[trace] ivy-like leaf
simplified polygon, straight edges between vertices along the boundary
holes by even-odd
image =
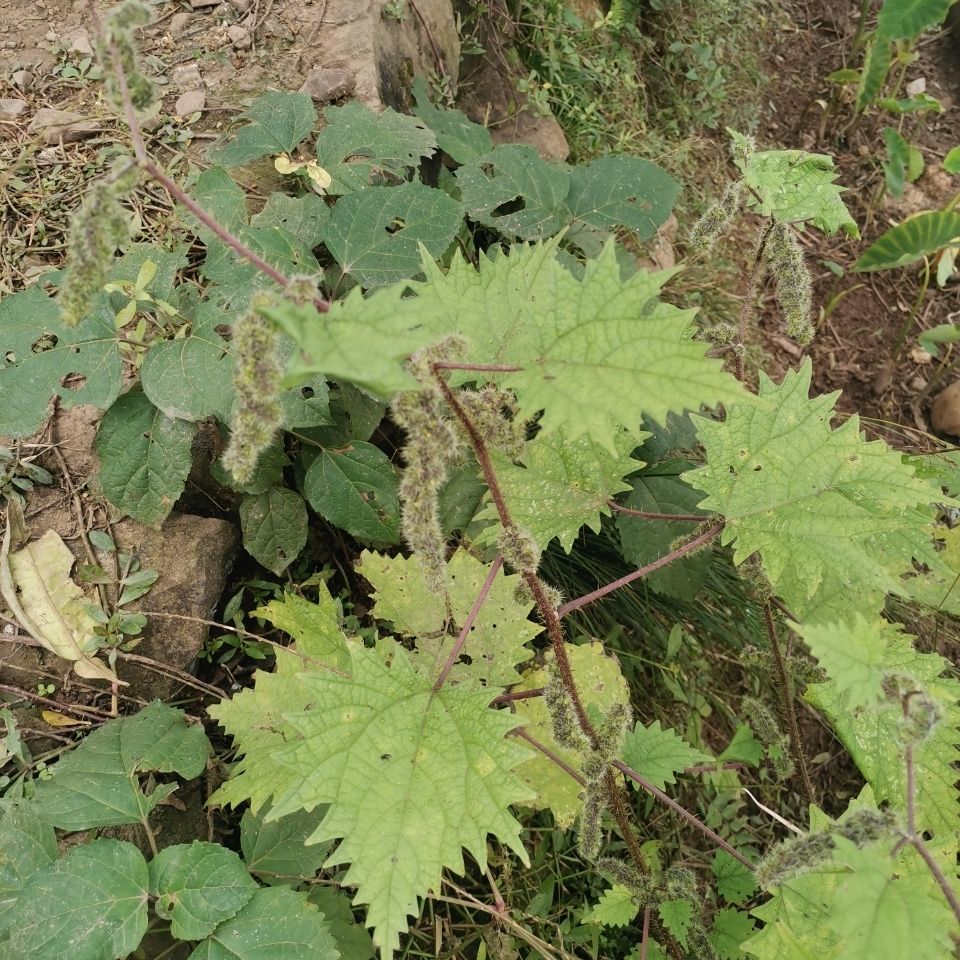
[[[52,400],[58,397],[61,410],[81,404],[89,404],[105,409],[111,405],[120,392],[122,362],[112,314],[106,305],[106,296],[99,298],[89,316],[74,327],[66,327],[60,322],[58,305],[36,284],[26,291],[0,298],[0,394],[5,399],[0,407],[0,435],[22,437],[35,432],[50,413]]]
[[[449,559],[446,570],[447,598],[438,597],[434,588],[427,583],[419,557],[387,556],[365,551],[356,569],[375,587],[373,615],[380,619],[391,621],[398,632],[416,638],[416,664],[430,677],[436,679],[488,574],[488,567],[463,550],[459,550]],[[473,679],[492,687],[506,687],[518,681],[517,666],[530,658],[533,652],[524,644],[541,632],[543,627],[527,619],[534,602],[520,603],[514,598],[521,576],[501,573],[496,578],[474,623],[463,651],[465,658],[455,664],[450,675],[451,682]],[[446,598],[453,623],[448,623]]]
[[[877,35],[887,40],[914,40],[924,31],[941,24],[945,18],[953,0],[884,0],[877,21]]]
[[[635,901],[633,892],[627,887],[621,884],[616,883],[611,887],[604,891],[599,900],[584,916],[584,921],[605,926],[622,927],[632,922],[636,917],[639,911],[639,907]]]
[[[270,807],[265,807],[255,813],[249,809],[245,811],[240,824],[240,843],[247,869],[269,885],[298,886],[317,874],[329,852],[329,846],[320,844],[307,845],[306,841],[317,829],[325,811],[323,807],[309,812],[301,810],[267,823],[265,819]]]
[[[663,790],[665,786],[676,782],[676,774],[691,766],[710,760],[710,756],[688,744],[670,728],[661,728],[658,720],[645,727],[638,721],[633,730],[627,733],[621,752],[624,762],[659,789]],[[638,790],[639,785],[631,781]]]
[[[715,853],[710,867],[716,881],[717,891],[727,902],[734,904],[743,904],[757,889],[757,884],[753,872],[726,852],[718,849]]]
[[[554,235],[570,221],[566,200],[570,187],[570,176],[563,168],[549,164],[541,158],[534,148],[524,144],[507,144],[499,146],[459,168],[455,174],[463,202],[471,218],[498,231],[508,237],[526,240],[537,240]]]
[[[231,919],[253,897],[258,887],[236,853],[218,844],[196,841],[189,844],[179,844],[164,848],[149,864],[149,887],[151,896],[155,897],[157,914],[171,922],[170,930],[173,936],[183,940],[199,940],[211,934],[220,922]]]
[[[232,918],[220,924],[208,938],[199,943],[187,960],[338,960],[339,955],[324,916],[306,898],[305,894],[277,887],[257,890],[247,904]]]
[[[19,960],[48,960],[67,956],[73,960],[120,960],[135,952],[148,927],[148,868],[143,856],[132,844],[110,839],[96,839],[90,843],[72,847],[63,857],[36,871],[22,889],[16,905],[9,913],[10,938],[4,945],[4,955]]]
[[[343,882],[358,885],[356,903],[369,904],[367,919],[383,957],[391,957],[420,897],[439,886],[443,867],[464,871],[462,848],[466,848],[482,868],[486,865],[486,836],[491,833],[525,860],[519,824],[507,810],[510,804],[528,801],[530,794],[512,770],[529,755],[525,748],[504,738],[518,723],[512,714],[488,709],[489,692],[471,685],[448,686],[434,694],[431,679],[418,673],[400,648],[388,669],[375,651],[357,648],[352,651],[353,679],[307,673],[300,678],[312,696],[313,710],[285,715],[285,721],[300,737],[279,753],[292,772],[291,789],[277,790],[270,819],[326,802],[330,807],[312,841],[341,840],[328,865],[351,863]],[[247,751],[246,730],[227,724],[241,751]],[[371,776],[375,776],[380,788],[369,790]]]
[[[290,92],[267,92],[257,99],[237,119],[249,121],[224,143],[216,146],[210,150],[210,156],[215,162],[230,166],[242,165],[271,154],[289,153],[312,132],[317,120],[312,98],[306,94]]]
[[[755,932],[755,925],[747,913],[731,908],[722,908],[715,914],[712,928],[709,934],[709,939],[721,960],[743,960],[743,953],[740,946]]]
[[[146,525],[157,525],[168,516],[183,491],[192,463],[191,446],[197,431],[195,424],[166,417],[140,391],[132,391],[116,400],[100,421],[95,446],[100,466],[98,477],[104,494],[114,506]]]
[[[330,217],[331,210],[318,195],[309,193],[299,197],[292,197],[282,193],[273,193],[268,199],[263,209],[250,219],[250,225],[255,228],[273,228],[280,229],[301,241],[307,248],[313,248],[323,240]]]
[[[331,175],[332,181],[326,192],[333,196],[361,191],[372,183],[388,179],[405,179],[410,169],[416,167],[422,158],[433,153],[437,145],[434,135],[419,118],[400,114],[389,107],[379,114],[357,101],[341,106],[329,106],[325,111],[327,124],[317,137],[316,150],[318,162]]]
[[[430,129],[436,137],[438,147],[458,164],[466,164],[493,149],[493,141],[487,128],[471,121],[459,110],[445,109],[434,106],[430,99],[425,80],[421,75],[417,75],[412,85],[412,92],[415,99],[415,107],[413,111]]]
[[[35,802],[42,819],[64,830],[76,830],[141,822],[159,802],[176,790],[176,783],[158,785],[151,794],[145,796],[138,782],[138,776],[149,772],[176,773],[187,779],[199,776],[205,767],[211,746],[201,726],[187,726],[182,712],[155,701],[137,714],[113,720],[91,733],[52,768],[53,778],[35,782]]]
[[[323,450],[307,469],[303,483],[304,496],[313,508],[325,519],[356,537],[374,543],[399,544],[399,516],[398,481],[395,468],[380,449],[366,442],[356,442],[341,450]]]
[[[960,213],[940,211],[925,211],[886,231],[863,252],[855,266],[858,271],[863,272],[892,269],[910,264],[926,256],[932,255],[941,249],[955,244],[960,236]]]
[[[59,854],[53,826],[39,818],[33,806],[29,804],[20,804],[6,810],[0,820],[0,910],[0,941],[7,935],[11,908],[16,904],[20,891],[32,875],[55,860]]]
[[[457,234],[463,217],[461,205],[444,192],[412,181],[397,187],[371,187],[339,200],[334,208],[324,239],[326,247],[340,265],[343,276],[353,277],[363,288],[378,287],[413,277],[420,272],[421,248],[432,258],[439,258]]]
[[[283,487],[272,487],[264,492],[248,496],[241,502],[239,511],[244,548],[260,563],[278,575],[293,562],[306,544],[308,528],[308,518],[306,506],[302,497],[294,491]]]
[[[866,442],[860,435],[857,416],[832,430],[830,424],[837,393],[807,400],[812,368],[808,360],[798,372],[788,372],[779,387],[761,374],[760,403],[732,405],[724,423],[700,419],[698,432],[707,452],[707,467],[683,474],[684,480],[708,493],[700,508],[718,511],[726,520],[722,542],[735,544],[734,562],[740,563],[759,550],[767,574],[791,610],[802,619],[833,620],[849,612],[852,599],[865,612],[878,607],[883,593],[896,589],[898,574],[912,568],[911,557],[925,548],[929,518],[926,507],[941,496],[881,441]]]
[[[693,906],[688,900],[669,900],[659,903],[659,915],[664,926],[683,948],[687,949],[687,933],[693,914]]]

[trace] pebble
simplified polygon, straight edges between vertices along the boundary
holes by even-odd
[[[228,0],[229,4],[237,11],[240,13],[246,13],[250,8],[251,4],[251,0]]]
[[[905,91],[908,97],[915,97],[926,92],[926,79],[921,77],[911,81],[905,85]]]
[[[220,1],[218,0],[190,0],[190,5],[192,9],[196,10],[214,6]]]
[[[177,100],[175,106],[175,114],[179,117],[184,118],[203,110],[205,106],[205,93],[201,90],[196,90],[183,93]]]
[[[9,120],[14,120],[21,116],[26,110],[28,106],[26,101],[18,99],[0,99],[0,119]]]
[[[176,37],[183,33],[191,20],[191,15],[187,12],[179,12],[171,17],[168,27],[168,31],[171,36]]]
[[[173,68],[170,75],[172,83],[176,88],[182,91],[198,90],[203,88],[203,80],[198,67],[195,63],[190,63],[186,64],[181,64]]]
[[[44,39],[49,42],[54,42],[58,39],[58,35],[55,30],[50,29],[44,36]]]
[[[235,49],[240,50],[244,50],[249,49],[252,43],[251,37],[249,31],[242,27],[237,25],[231,25],[227,30],[227,35]]]
[[[42,133],[47,144],[52,145],[58,144],[61,140],[66,143],[81,140],[94,135],[100,131],[100,125],[95,121],[86,119],[77,113],[49,108],[42,108],[36,112],[27,129],[32,133]]]
[[[355,76],[347,71],[331,68],[316,67],[310,70],[298,91],[310,95],[317,103],[326,103],[340,99],[352,93],[356,84]]]
[[[16,71],[11,74],[11,81],[13,85],[23,90],[28,89],[32,82],[32,72],[22,69]]]
[[[935,431],[956,436],[960,435],[960,380],[950,385],[935,398],[931,406],[930,421]]]
[[[84,29],[72,35],[69,40],[69,52],[79,54],[83,56],[92,56],[94,52],[88,32]]]

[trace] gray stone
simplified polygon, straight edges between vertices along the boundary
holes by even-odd
[[[69,52],[79,54],[83,56],[92,56],[94,52],[90,39],[89,33],[85,28],[71,35],[68,40],[68,48]]]
[[[205,106],[205,94],[203,90],[185,92],[177,99],[174,110],[175,114],[180,117],[186,117],[203,110]]]
[[[251,4],[251,0],[228,0],[231,6],[239,13],[246,13],[250,8]]]
[[[354,75],[344,70],[319,67],[313,69],[309,72],[300,88],[300,92],[309,94],[317,103],[326,103],[340,99],[350,95],[354,91],[356,84],[356,79]]]
[[[79,114],[73,112],[48,108],[40,108],[28,126],[28,133],[41,133],[47,145],[54,145],[61,141],[66,142],[73,142],[87,138],[100,131],[100,126],[96,121],[85,119]]]
[[[197,10],[215,6],[220,0],[190,0],[190,5],[193,10]]]
[[[0,99],[0,119],[9,120],[14,120],[20,117],[26,110],[28,105],[26,101],[18,99]]]
[[[187,91],[203,89],[203,79],[196,64],[192,63],[178,65],[171,70],[170,75],[172,85],[177,89],[181,91]]]
[[[168,32],[173,37],[178,37],[185,31],[191,20],[191,14],[188,12],[179,12],[171,17],[168,26]]]
[[[227,28],[227,35],[234,48],[238,50],[244,50],[249,49],[252,43],[250,32],[246,29],[238,25],[232,25]]]
[[[32,85],[33,75],[29,70],[22,69],[16,71],[11,74],[11,81],[14,86],[22,90],[27,90]]]

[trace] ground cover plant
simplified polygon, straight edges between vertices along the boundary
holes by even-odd
[[[309,97],[272,92],[256,99],[185,189],[147,154],[136,117],[152,94],[137,65],[131,30],[146,12],[127,3],[101,28],[107,90],[129,121],[135,154],[95,186],[74,219],[72,258],[65,272],[0,302],[4,433],[26,437],[58,406],[89,402],[104,410],[97,438],[103,497],[142,522],[160,523],[183,492],[198,423],[213,423],[224,444],[214,475],[237,493],[245,549],[271,572],[287,571],[304,549],[313,512],[357,543],[341,557],[373,588],[364,628],[322,580],[264,601],[255,614],[292,638],[249,686],[208,709],[235,745],[234,764],[211,803],[244,809],[237,851],[208,841],[160,847],[150,819],[182,780],[201,777],[212,749],[201,727],[162,703],[106,724],[42,776],[7,792],[1,822],[0,957],[127,957],[157,925],[199,958],[388,957],[409,951],[408,926],[435,894],[493,918],[494,926],[462,947],[462,955],[777,957],[951,956],[957,941],[956,684],[943,657],[921,651],[886,611],[887,597],[957,613],[960,570],[942,514],[956,505],[937,470],[862,435],[857,417],[833,424],[834,395],[812,396],[810,363],[750,391],[742,363],[759,271],[771,271],[792,333],[811,335],[797,230],[855,231],[828,157],[732,140],[739,178],[693,231],[706,246],[739,215],[757,221],[750,290],[740,327],[710,343],[697,335],[695,312],[668,302],[670,271],[638,272],[621,239],[649,239],[669,214],[679,188],[669,175],[641,157],[613,156],[562,169],[520,146],[493,147],[486,130],[417,94],[415,117],[351,105],[328,108],[322,130]],[[577,631],[575,616],[647,578],[668,594],[707,579],[722,565],[758,618],[762,645],[747,652],[773,696],[745,698],[727,743],[712,751],[660,721],[634,719],[642,696],[606,643]],[[103,625],[123,611],[97,608],[16,529],[21,494],[11,491],[0,569],[4,600],[38,642],[54,640],[89,678],[107,643],[78,644],[83,616]],[[704,793],[752,768],[794,782],[809,804],[801,824],[770,813],[790,838],[758,848],[724,820],[715,828],[672,796],[680,778],[702,778]],[[543,941],[502,899],[497,883],[535,869],[529,835],[545,823],[571,869],[595,878],[591,903],[559,903],[558,942]],[[864,784],[845,809],[817,792],[796,708],[800,697],[832,726]],[[631,574],[568,597],[544,573],[544,551],[560,566],[585,528],[599,535],[613,526]],[[141,176],[158,180],[185,209],[185,239],[172,249],[126,242],[123,202]],[[288,179],[253,215],[231,170],[265,161]],[[136,824],[144,831],[149,857],[131,842],[102,837],[59,851],[55,833]],[[688,852],[664,863],[645,825],[663,813],[685,827]],[[4,475],[33,483],[48,479],[10,454]],[[472,873],[489,883],[486,901],[456,885]],[[441,151],[444,166],[428,184],[420,161]],[[149,590],[151,583],[130,565],[123,587]],[[670,632],[676,649],[697,623]]]

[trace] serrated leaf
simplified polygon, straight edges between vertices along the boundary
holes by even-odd
[[[307,94],[288,92],[267,92],[254,101],[237,119],[249,121],[229,139],[210,150],[210,156],[215,162],[230,166],[242,165],[271,154],[290,153],[312,132],[317,120],[312,98]]]
[[[255,228],[271,228],[283,230],[310,248],[317,246],[323,240],[330,218],[331,210],[318,195],[309,193],[299,197],[292,197],[282,193],[272,193],[263,209],[250,219],[250,225]]]
[[[9,913],[10,938],[5,944],[5,955],[18,960],[48,960],[67,956],[74,960],[119,960],[133,953],[147,929],[148,871],[143,856],[132,844],[110,839],[97,839],[89,843],[73,847],[63,857],[36,871],[22,889],[16,905]]]
[[[602,642],[593,641],[580,645],[567,644],[566,649],[572,672],[585,710],[602,715],[615,703],[629,702],[629,692],[617,661],[605,653]],[[552,760],[538,752],[520,767],[520,775],[536,792],[536,798],[530,805],[537,809],[550,808],[558,827],[565,830],[573,824],[582,806],[581,785]],[[514,705],[518,721],[523,723],[525,731],[576,770],[581,771],[582,758],[574,752],[557,744],[553,737],[553,724],[542,697],[515,701]],[[511,692],[542,689],[548,680],[547,667],[533,667],[524,673],[521,681]],[[547,651],[545,657],[547,665],[553,661],[553,651]]]
[[[753,872],[726,852],[718,849],[715,853],[711,866],[711,870],[715,878],[717,891],[727,902],[734,904],[741,904],[751,897],[758,888]]]
[[[749,724],[738,724],[735,730],[734,735],[729,744],[717,758],[718,761],[740,761],[752,766],[758,766],[765,754],[765,749],[762,743],[755,738]]]
[[[44,820],[64,830],[76,830],[141,822],[160,801],[177,788],[175,784],[161,784],[149,795],[144,794],[139,784],[138,775],[150,772],[175,773],[187,779],[198,776],[204,770],[211,746],[201,726],[187,726],[182,712],[155,701],[137,714],[113,720],[86,736],[81,743],[54,766],[52,779],[36,781],[35,801]]]
[[[801,619],[831,620],[849,612],[852,597],[860,610],[877,609],[884,592],[896,589],[898,574],[912,568],[911,558],[927,545],[928,504],[941,497],[928,482],[916,478],[913,469],[881,441],[866,442],[861,436],[856,415],[834,430],[830,425],[837,393],[808,400],[811,366],[808,360],[798,372],[788,372],[779,387],[761,374],[760,403],[732,405],[724,424],[700,419],[699,434],[707,453],[707,466],[683,475],[686,481],[708,493],[700,508],[719,512],[727,522],[721,540],[735,545],[734,560],[738,565],[759,550],[767,574],[790,609]]]
[[[376,952],[372,939],[366,929],[355,921],[348,897],[342,892],[329,886],[315,885],[308,895],[310,902],[316,904],[323,913],[340,954],[340,960],[372,960]]]
[[[303,493],[310,505],[324,518],[357,538],[375,543],[394,544],[399,543],[399,516],[398,481],[395,468],[383,452],[371,444],[364,442],[355,442],[340,450],[323,450],[308,468],[303,480]]]
[[[272,487],[264,492],[247,496],[242,502],[239,509],[241,528],[244,548],[261,564],[276,574],[282,573],[296,558],[306,544],[308,528],[308,518],[306,506],[302,497],[295,491],[282,487]]]
[[[170,419],[158,410],[142,392],[131,391],[118,399],[106,412],[98,427],[95,448],[100,465],[98,479],[104,494],[114,506],[146,525],[157,525],[167,517],[183,492],[192,462],[191,447],[198,428],[194,423]]]
[[[890,42],[881,37],[875,37],[869,45],[865,55],[864,66],[861,72],[856,101],[856,110],[861,111],[876,101],[883,89],[892,61],[893,50]]]
[[[316,150],[318,162],[331,175],[332,183],[327,192],[332,195],[348,194],[362,190],[371,184],[388,178],[405,179],[410,169],[417,166],[422,158],[433,153],[437,145],[434,135],[419,118],[400,114],[389,107],[379,114],[357,101],[341,106],[326,107],[325,114],[327,124],[317,137]]]
[[[438,147],[458,164],[468,163],[493,149],[493,141],[487,128],[468,119],[461,111],[436,107],[431,102],[423,75],[416,75],[412,85],[412,93],[416,103],[413,113],[427,125],[436,137]]]
[[[533,147],[523,144],[502,145],[458,168],[455,174],[464,206],[472,219],[496,230],[508,237],[529,240],[543,239],[559,232],[571,219],[565,200],[570,190],[570,175],[561,167],[552,165],[543,160]]]
[[[149,864],[149,888],[151,896],[157,898],[155,908],[159,916],[171,921],[170,934],[181,940],[199,940],[212,933],[218,924],[233,917],[254,895],[258,888],[236,853],[218,844],[196,841],[189,844],[179,844],[164,848]]]
[[[744,183],[759,195],[759,201],[752,197],[747,202],[761,215],[792,223],[809,223],[826,233],[831,234],[842,228],[851,237],[859,237],[859,230],[841,198],[842,188],[835,183],[837,177],[831,157],[799,150],[777,150],[749,153],[745,161],[738,159],[737,163],[743,173]]]
[[[305,894],[277,887],[259,889],[244,907],[231,919],[224,922],[190,954],[189,960],[337,960],[338,952],[323,915],[306,898]]]
[[[0,435],[20,437],[36,432],[50,413],[52,400],[57,397],[60,408],[65,410],[81,404],[89,404],[105,410],[116,399],[121,387],[122,361],[112,315],[106,305],[106,296],[98,298],[89,316],[74,327],[66,327],[60,322],[58,305],[36,284],[25,291],[0,298],[0,394],[5,399],[0,408]]]
[[[309,812],[300,810],[276,820],[265,820],[270,807],[265,807],[255,813],[249,809],[245,811],[240,824],[240,842],[246,867],[268,885],[298,886],[317,874],[329,852],[329,846],[320,844],[307,845],[306,841],[317,829],[325,812],[323,807]]]
[[[56,837],[52,826],[40,819],[32,806],[28,804],[20,804],[7,810],[0,820],[0,911],[0,940],[7,935],[11,910],[15,907],[21,890],[37,871],[53,862],[59,855]]]
[[[416,664],[427,676],[436,679],[488,575],[489,568],[462,549],[455,552],[448,562],[446,570],[447,597],[439,597],[427,580],[419,557],[387,556],[364,551],[356,569],[375,587],[373,613],[376,618],[393,622],[395,631],[416,639]],[[542,631],[542,627],[528,619],[534,603],[518,603],[514,595],[522,577],[501,572],[494,581],[473,625],[461,658],[452,668],[448,683],[472,679],[491,687],[506,687],[518,681],[517,666],[530,658],[533,652],[524,644]],[[447,623],[447,600],[452,621]]]
[[[415,276],[421,269],[421,247],[431,258],[440,258],[458,232],[463,216],[461,205],[442,191],[412,181],[397,187],[371,187],[339,200],[334,209],[324,236],[325,245],[341,267],[342,275],[353,278],[364,288],[380,287]]]
[[[486,862],[486,836],[491,833],[525,860],[519,825],[508,811],[509,804],[525,802],[531,795],[512,771],[529,753],[517,743],[504,739],[517,722],[511,714],[488,709],[489,691],[466,684],[447,686],[434,694],[431,679],[418,673],[400,648],[388,669],[375,651],[356,648],[352,651],[353,679],[304,673],[301,677],[317,709],[285,716],[285,721],[301,738],[279,751],[279,760],[291,769],[291,789],[277,790],[271,819],[324,803],[331,804],[312,841],[341,840],[328,865],[351,863],[343,882],[359,887],[354,903],[369,904],[367,918],[382,956],[389,958],[399,945],[399,933],[407,928],[407,915],[417,911],[417,899],[438,886],[444,866],[462,873],[465,847],[483,869]],[[245,731],[227,725],[242,752],[247,749]],[[375,770],[380,788],[369,790],[369,776]]]
[[[703,498],[702,493],[684,482],[680,477],[692,465],[685,461],[678,461],[659,467],[657,472],[646,472],[632,480],[632,493],[622,502],[629,509],[656,513],[698,515],[703,514],[698,505]],[[677,538],[688,536],[693,528],[692,523],[645,519],[618,512],[617,521],[623,558],[631,565],[642,567],[668,554]],[[701,551],[688,557],[684,557],[645,577],[645,583],[658,592],[684,600],[692,600],[701,589],[713,560],[709,552]]]
[[[625,155],[602,157],[589,163],[574,167],[570,172],[570,188],[567,200],[574,225],[580,223],[595,229],[613,231],[622,228],[630,229],[641,241],[655,236],[658,227],[668,218],[680,191],[680,184],[660,167],[644,159]]]
[[[666,929],[685,950],[687,947],[687,933],[693,914],[693,906],[688,900],[668,900],[660,902],[658,911],[662,923]]]
[[[955,614],[960,612],[960,528],[931,527],[931,540],[943,542],[943,550],[930,549],[919,557],[925,568],[922,572],[910,570],[900,582],[895,593],[937,610]]]
[[[599,900],[584,916],[585,922],[598,924],[602,926],[624,927],[634,920],[640,910],[634,899],[634,893],[627,887],[621,884],[615,883],[612,887],[604,891]]]
[[[945,247],[955,244],[960,236],[960,213],[940,211],[925,211],[886,231],[863,252],[855,266],[858,271],[865,272],[892,269],[910,264],[925,256],[930,256]]]
[[[730,908],[721,908],[714,917],[713,924],[709,934],[709,939],[721,960],[742,960],[743,956],[741,946],[757,929],[747,913]]]
[[[877,21],[877,35],[887,40],[912,40],[918,37],[923,31],[941,24],[945,18],[953,0],[884,0]]]
[[[883,679],[888,670],[884,661],[890,635],[898,629],[880,617],[867,619],[857,612],[848,621],[826,624],[810,624],[800,628],[800,635],[829,677],[846,708],[851,710],[874,705],[884,696]]]
[[[710,756],[688,744],[670,728],[661,728],[659,720],[645,727],[638,721],[633,730],[627,733],[620,753],[624,762],[659,789],[663,790],[665,786],[676,782],[676,774],[691,766],[710,760]],[[634,786],[639,789],[639,785],[634,782]]]
[[[238,486],[231,473],[224,468],[220,460],[213,462],[210,467],[211,476],[219,484],[247,494],[261,494],[273,487],[282,486],[284,468],[290,464],[285,453],[281,436],[276,438],[259,456],[251,476],[245,484]]]

